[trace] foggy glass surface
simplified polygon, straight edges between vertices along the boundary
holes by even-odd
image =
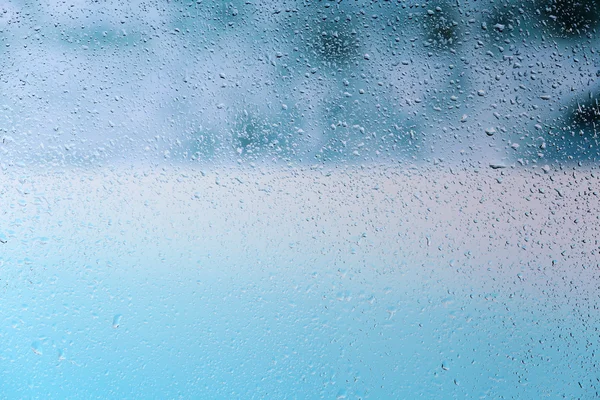
[[[477,1],[473,0],[395,1],[0,1],[0,398],[412,399],[417,398],[597,398],[599,392],[600,266],[599,142],[600,106],[600,3],[596,0]]]

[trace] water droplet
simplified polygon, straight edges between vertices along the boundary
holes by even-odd
[[[112,325],[115,329],[119,327],[120,325],[121,320],[122,316],[121,314],[118,314],[114,316]]]
[[[34,341],[31,346],[33,352],[37,355],[41,355],[43,354],[41,342],[37,341]]]

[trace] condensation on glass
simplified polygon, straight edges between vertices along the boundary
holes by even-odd
[[[272,1],[6,1],[0,3],[0,393],[7,398],[516,398],[594,398],[599,396],[598,354],[600,254],[599,158],[600,6],[597,0]]]

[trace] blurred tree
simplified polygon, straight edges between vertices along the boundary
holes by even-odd
[[[600,0],[547,0],[542,7],[542,24],[540,27],[543,31],[547,31],[555,35],[566,37],[578,37],[594,31],[600,23]]]

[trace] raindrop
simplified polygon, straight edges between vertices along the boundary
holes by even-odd
[[[122,316],[121,314],[118,314],[114,316],[112,324],[112,327],[116,329],[117,328],[119,327],[121,322]]]
[[[40,341],[34,341],[31,346],[33,352],[37,355],[42,355],[43,353],[42,349],[42,345]]]

